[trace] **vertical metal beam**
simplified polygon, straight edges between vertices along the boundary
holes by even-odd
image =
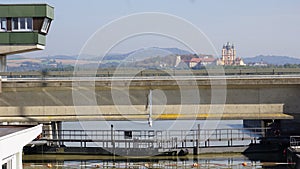
[[[201,137],[200,134],[201,136],[201,132],[200,128],[201,130],[200,126],[201,127],[199,123],[197,126],[197,130],[198,128],[197,133],[198,131],[197,135],[198,136],[197,139],[197,153],[200,154],[200,145],[201,139],[200,141]]]
[[[111,125],[111,146],[112,144],[114,150],[115,147],[114,136],[114,132],[113,134],[114,130],[113,127],[115,126]]]
[[[262,137],[265,137],[266,136],[266,132],[264,128],[269,127],[267,125],[267,121],[265,120],[261,120],[261,129],[262,127],[261,131]]]
[[[58,131],[57,122],[51,122],[52,137],[55,141],[56,140],[58,139]],[[59,145],[59,142],[54,142],[55,145]]]
[[[63,142],[61,141],[62,139],[62,122],[60,121],[55,123],[58,125],[57,126],[57,131],[58,141],[59,139],[58,144],[59,146],[63,145]]]

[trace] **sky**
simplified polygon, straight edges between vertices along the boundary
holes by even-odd
[[[237,55],[241,57],[251,57],[259,55],[273,55],[290,56],[300,58],[300,52],[299,48],[300,40],[300,0],[162,0],[153,0],[149,1],[143,0],[76,0],[69,1],[55,0],[15,0],[13,3],[47,3],[55,7],[55,18],[51,26],[50,31],[47,37],[47,45],[45,50],[26,54],[32,56],[71,55],[78,55],[88,40],[95,32],[118,18],[137,13],[146,12],[161,12],[177,16],[189,22],[201,30],[212,43],[216,49],[218,55],[221,55],[221,49],[224,43],[228,41],[234,43],[237,51]],[[127,52],[144,47],[149,47],[153,46],[162,47],[182,47],[179,42],[174,42],[174,39],[162,40],[157,37],[153,37],[145,36],[145,38],[138,38],[125,41],[114,48],[114,53]],[[12,3],[11,0],[1,0],[0,3]],[[205,48],[202,53],[206,53]]]

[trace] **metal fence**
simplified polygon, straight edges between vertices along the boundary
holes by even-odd
[[[96,143],[98,146],[108,148],[154,148],[165,149],[186,148],[199,146],[200,147],[208,147],[212,145],[227,146],[232,146],[247,143],[241,143],[244,141],[251,142],[255,142],[269,130],[269,128],[240,128],[236,129],[207,129],[185,130],[63,130],[57,131],[58,135],[57,137],[53,137],[53,132],[49,130],[44,130],[42,138],[43,139],[50,143],[58,143],[61,145],[67,143],[80,143],[80,147],[86,147],[88,143]]]
[[[300,74],[300,68],[247,68],[225,69],[221,71],[217,68],[215,69],[188,70],[167,69],[165,70],[161,69],[157,70],[147,69],[122,69],[118,70],[112,69],[100,69],[96,72],[87,70],[83,71],[41,71],[19,72],[0,72],[0,76],[4,76],[10,78],[27,78],[29,77],[34,78],[57,77],[74,77],[72,76],[81,77],[114,77],[141,76],[145,77],[150,76],[196,76],[219,75],[271,75],[294,74]]]

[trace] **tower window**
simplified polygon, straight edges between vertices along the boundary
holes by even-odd
[[[0,31],[6,31],[7,29],[7,23],[6,18],[0,18]]]
[[[28,31],[32,31],[33,29],[33,22],[32,18],[12,18],[12,30]]]
[[[50,21],[51,23],[50,19],[46,18],[45,18],[43,22],[42,29],[41,27],[41,32],[46,33],[48,32],[48,29],[50,25]]]

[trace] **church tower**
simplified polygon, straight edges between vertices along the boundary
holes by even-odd
[[[229,42],[227,42],[227,43],[223,45],[222,52],[222,61],[224,64],[225,65],[234,65],[236,60],[236,51],[234,47],[234,45]]]

